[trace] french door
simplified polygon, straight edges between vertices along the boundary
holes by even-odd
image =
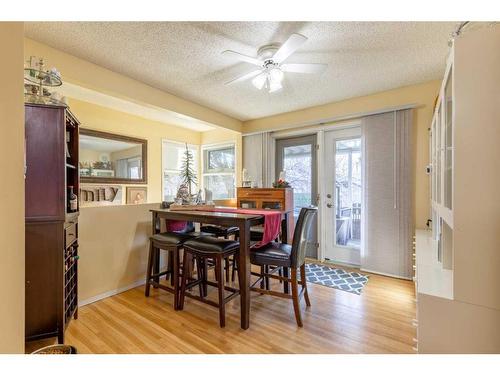
[[[359,266],[360,262],[361,230],[361,217],[362,213],[361,206],[363,193],[362,176],[361,129],[358,127],[324,132],[324,169],[325,173],[324,178],[325,197],[323,209],[324,213],[323,237],[325,241],[323,248],[324,259],[338,263]]]
[[[286,179],[294,190],[294,219],[297,220],[301,208],[317,204],[317,144],[316,135],[303,136],[276,140],[276,164],[275,168],[276,174],[276,179],[278,179],[280,172],[284,170]],[[306,256],[315,259],[318,257],[318,242],[316,238],[312,243],[311,247],[306,250]],[[315,220],[313,233],[317,236],[317,219]]]

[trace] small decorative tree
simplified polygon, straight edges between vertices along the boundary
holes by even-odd
[[[189,193],[190,198],[192,197],[191,184],[197,185],[197,177],[193,169],[194,163],[194,158],[192,152],[188,148],[187,143],[185,143],[186,149],[184,153],[184,158],[182,162],[182,166],[181,168],[180,175],[183,184],[187,185]]]

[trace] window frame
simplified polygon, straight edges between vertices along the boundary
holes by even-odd
[[[222,198],[214,199],[217,200],[232,199],[236,198],[236,187],[237,183],[236,176],[237,159],[236,146],[236,142],[224,142],[220,143],[201,145],[201,149],[200,154],[201,158],[200,179],[202,188],[205,189],[205,177],[217,175],[218,176],[233,176],[233,191],[232,196]],[[227,168],[209,169],[208,166],[209,160],[208,153],[212,151],[229,149],[231,148],[233,149],[234,157],[234,167],[232,170]]]

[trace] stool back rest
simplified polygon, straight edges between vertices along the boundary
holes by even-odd
[[[292,266],[299,267],[304,264],[306,253],[308,247],[314,245],[315,240],[313,223],[318,211],[317,207],[311,206],[307,207],[301,208],[294,232],[291,254],[291,258]]]

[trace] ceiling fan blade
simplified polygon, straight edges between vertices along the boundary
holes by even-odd
[[[292,34],[273,56],[273,61],[277,63],[281,63],[300,47],[303,43],[307,41],[308,38],[302,35],[298,34]]]
[[[222,51],[222,55],[226,56],[242,61],[259,66],[263,66],[263,61],[260,60],[256,58],[249,56],[230,50]]]
[[[255,70],[248,73],[242,75],[232,80],[225,83],[225,85],[228,85],[247,80],[255,76],[256,76],[262,72],[262,70]]]
[[[312,74],[317,73],[321,73],[327,68],[327,64],[303,63],[305,64],[296,63],[298,64],[285,64],[281,65],[281,69],[286,72],[301,73]]]

